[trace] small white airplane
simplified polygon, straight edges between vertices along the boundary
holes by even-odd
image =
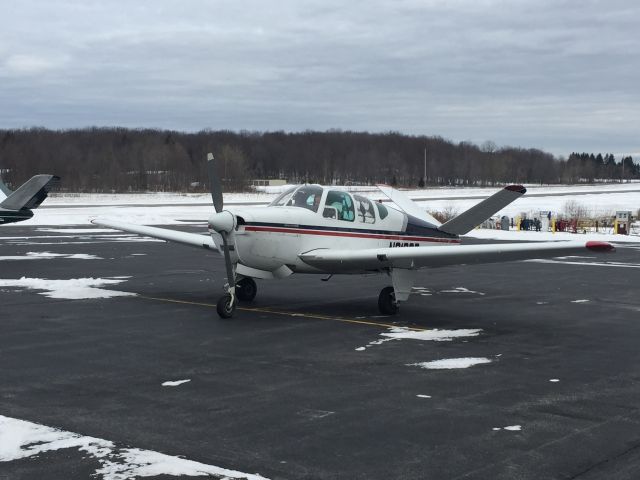
[[[389,274],[392,283],[379,293],[378,305],[381,313],[388,315],[397,313],[400,303],[407,300],[422,269],[458,265],[504,262],[572,254],[589,250],[597,252],[613,251],[613,246],[606,242],[586,242],[573,241],[460,245],[460,237],[525,193],[526,189],[519,185],[508,186],[443,225],[399,191],[387,186],[378,187],[399,209],[334,187],[306,184],[291,188],[280,195],[266,207],[243,207],[224,209],[221,185],[215,174],[213,155],[208,153],[208,166],[213,203],[216,212],[207,220],[210,236],[108,220],[92,220],[97,225],[206,249],[216,249],[225,259],[227,278],[226,292],[217,303],[218,314],[223,318],[231,318],[238,301],[253,301],[257,292],[256,279],[280,279],[295,273],[331,275],[338,274],[364,274],[374,272]]]

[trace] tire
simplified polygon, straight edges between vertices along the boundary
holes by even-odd
[[[220,298],[217,303],[217,312],[220,318],[227,319],[232,317],[236,307],[235,302],[231,305],[232,299],[231,294],[226,294]]]
[[[395,300],[395,295],[393,287],[389,286],[382,289],[379,295],[378,304],[379,310],[382,314],[387,315],[395,315],[399,309],[398,305]]]
[[[257,287],[256,283],[253,279],[249,277],[245,277],[240,280],[236,285],[235,293],[238,300],[245,302],[249,302],[253,300],[257,293]]]

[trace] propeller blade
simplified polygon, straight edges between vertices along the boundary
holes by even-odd
[[[216,174],[215,167],[215,163],[213,154],[209,152],[207,155],[207,165],[209,181],[210,190],[212,197],[213,204],[215,209],[219,214],[223,209],[223,197],[222,188],[220,180]]]

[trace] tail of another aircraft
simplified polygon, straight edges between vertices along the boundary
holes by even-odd
[[[13,192],[0,180],[0,189],[6,197],[0,204],[0,207],[10,210],[33,209],[38,207],[46,198],[51,189],[59,184],[60,178],[53,175],[36,175],[29,180]]]
[[[503,189],[452,219],[441,225],[438,230],[451,234],[460,235],[464,235],[509,204],[524,194],[526,190],[522,185],[510,185]]]
[[[0,200],[4,200],[4,198],[8,197],[12,192],[6,185],[3,181],[1,177],[0,178]]]

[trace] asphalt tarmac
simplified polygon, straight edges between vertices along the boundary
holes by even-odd
[[[320,277],[299,275],[273,282],[258,281],[258,298],[238,310],[232,320],[219,320],[214,307],[225,283],[223,261],[214,253],[161,242],[134,241],[135,237],[27,227],[4,227],[0,232],[0,280],[27,278],[60,279],[129,277],[106,289],[131,292],[136,296],[72,300],[45,297],[43,291],[0,285],[0,415],[213,465],[280,479],[640,479],[640,248],[623,246],[605,257],[567,258],[545,263],[533,262],[454,267],[425,271],[417,291],[395,317],[381,317],[376,309],[378,292],[391,282],[384,276],[344,276],[321,282]],[[78,450],[61,449],[0,463],[1,479],[62,478],[92,478],[100,462]],[[391,340],[381,334],[401,326],[418,331],[480,329],[479,334],[445,341]],[[426,369],[413,364],[468,356],[491,361],[460,369]],[[96,259],[57,257],[26,260],[28,252],[95,255]],[[190,379],[177,387],[162,387],[164,381]]]

